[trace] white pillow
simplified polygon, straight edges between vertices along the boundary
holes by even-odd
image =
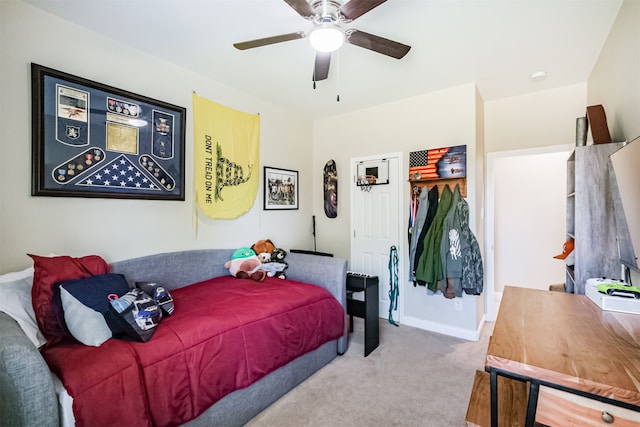
[[[40,347],[47,342],[38,328],[32,302],[31,290],[33,282],[34,269],[31,267],[19,272],[8,273],[0,276],[0,310],[12,317],[19,325],[29,339],[33,342],[36,347]]]
[[[116,333],[120,332],[114,316],[110,311],[111,304],[110,299],[113,295],[122,296],[129,291],[129,285],[124,276],[120,274],[101,274],[79,279],[68,280],[60,282],[59,288],[65,323],[72,336],[77,340],[87,346],[99,346],[113,336],[111,325]]]
[[[85,305],[77,299],[69,292],[65,288],[61,286],[60,291],[61,300],[64,312],[65,322],[72,336],[85,345],[97,347],[112,337],[112,332],[105,320],[103,314]]]

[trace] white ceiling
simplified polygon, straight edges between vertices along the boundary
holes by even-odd
[[[315,118],[329,116],[472,82],[476,83],[481,95],[485,101],[584,82],[587,80],[619,10],[622,0],[389,0],[346,26],[411,45],[413,49],[400,61],[353,45],[345,45],[334,55],[328,79],[312,87],[313,51],[305,38],[243,51],[233,48],[232,43],[309,29],[311,25],[282,0],[22,0],[111,38],[281,106]],[[546,79],[539,82],[530,81],[529,74],[540,70],[548,72]]]

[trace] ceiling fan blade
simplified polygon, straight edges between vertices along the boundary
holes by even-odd
[[[388,0],[351,0],[340,9],[340,13],[348,20],[354,20],[359,17],[368,12],[374,8],[387,1]]]
[[[234,47],[240,50],[244,50],[263,46],[282,42],[304,38],[306,36],[304,32],[294,32],[296,33],[291,33],[264,38],[248,41],[238,43],[234,43]]]
[[[284,0],[287,4],[293,8],[299,15],[306,19],[310,19],[316,15],[316,13],[311,6],[306,0]]]
[[[409,51],[412,47],[378,36],[354,29],[347,30],[346,39],[347,43],[354,45],[380,53],[384,55],[399,59],[403,58]]]
[[[331,58],[331,53],[320,52],[316,52],[314,70],[313,81],[318,81],[327,79],[329,71]]]

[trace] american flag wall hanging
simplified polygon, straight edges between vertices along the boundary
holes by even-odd
[[[410,152],[409,159],[409,180],[426,180],[443,179],[462,178],[466,177],[466,144],[457,146],[447,147]]]

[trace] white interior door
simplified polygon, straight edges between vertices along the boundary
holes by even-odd
[[[389,314],[389,263],[390,247],[396,246],[400,261],[406,243],[401,236],[401,228],[402,202],[401,191],[403,187],[401,179],[401,154],[391,154],[393,155],[351,159],[352,180],[351,203],[351,249],[350,270],[379,277],[379,317],[387,318]],[[389,168],[388,172],[389,184],[371,186],[370,191],[363,191],[355,183],[358,163],[374,164],[383,158],[388,160]],[[401,321],[402,308],[402,290],[398,304],[398,312],[393,311],[394,321]],[[399,274],[398,287],[403,283],[402,277],[403,263],[399,262]]]

